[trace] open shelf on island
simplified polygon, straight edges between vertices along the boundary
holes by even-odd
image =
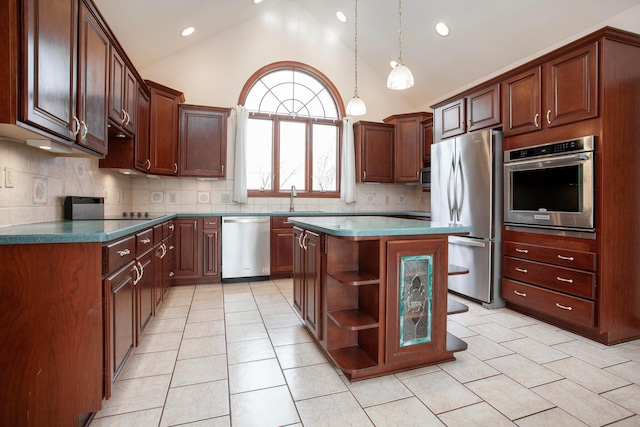
[[[334,271],[328,274],[331,276],[337,281],[341,284],[351,286],[357,286],[373,284],[379,284],[379,277],[366,271],[358,270],[351,270],[349,271]]]
[[[379,327],[379,322],[363,311],[356,308],[357,309],[352,309],[332,311],[328,312],[328,315],[340,328],[348,330],[358,330]]]
[[[446,352],[455,352],[462,351],[467,349],[467,343],[448,332],[447,331],[446,348]]]
[[[448,298],[447,305],[447,315],[463,313],[468,311],[469,310],[468,306],[455,300],[451,298]]]
[[[363,349],[358,346],[352,346],[348,347],[343,347],[327,351],[337,366],[339,366],[341,370],[348,373],[352,373],[379,366]]]

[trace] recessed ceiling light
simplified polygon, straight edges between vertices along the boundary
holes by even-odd
[[[336,13],[336,17],[340,22],[345,23],[347,22],[347,18],[345,14],[341,11],[339,9]]]
[[[253,0],[253,3],[256,4],[260,3],[264,0]]]
[[[447,25],[445,23],[441,22],[435,26],[436,32],[440,35],[444,37],[448,35],[449,35],[449,29]]]
[[[196,28],[191,26],[186,28],[181,32],[181,35],[184,37],[186,37],[194,33],[195,29]]]

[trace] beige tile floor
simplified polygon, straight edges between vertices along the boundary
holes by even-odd
[[[609,347],[585,339],[507,309],[487,310],[472,302],[469,312],[449,316],[448,330],[469,343],[467,351],[457,353],[455,361],[364,381],[351,383],[330,364],[305,330],[291,306],[292,284],[290,280],[231,284],[215,284],[172,288],[115,385],[113,396],[96,416],[90,427],[123,426],[326,426],[536,426],[640,426],[640,340]]]

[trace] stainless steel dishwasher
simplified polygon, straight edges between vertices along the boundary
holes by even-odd
[[[270,218],[266,216],[230,216],[222,218],[222,280],[230,279],[265,278],[270,275]]]

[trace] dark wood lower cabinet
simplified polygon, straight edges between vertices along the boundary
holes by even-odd
[[[137,261],[139,270],[141,275],[136,285],[136,309],[137,337],[136,342],[139,342],[140,337],[153,316],[155,304],[154,297],[155,272],[154,267],[154,251],[149,251]]]
[[[115,273],[107,277],[104,282],[105,286],[107,320],[106,336],[108,340],[108,355],[106,378],[107,391],[106,397],[111,398],[111,385],[117,378],[127,359],[136,345],[135,316],[135,287],[134,283],[135,277],[133,267],[136,262],[131,262]]]
[[[272,278],[291,277],[293,270],[293,261],[294,241],[293,224],[288,222],[288,217],[281,217],[277,216],[271,218],[270,252],[271,256],[270,269]]]
[[[175,227],[175,252],[172,284],[179,285],[188,285],[198,283],[219,282],[221,278],[220,237],[220,217],[190,217],[174,219]]]
[[[303,317],[304,308],[304,251],[302,245],[302,239],[304,235],[304,230],[294,226],[293,231],[293,306],[300,316]]]
[[[28,426],[73,425],[79,420],[79,415],[101,409],[103,393],[103,313],[102,290],[102,245],[98,243],[62,243],[58,244],[30,244],[0,245],[0,341],[0,359],[2,363],[0,378],[0,426]]]

